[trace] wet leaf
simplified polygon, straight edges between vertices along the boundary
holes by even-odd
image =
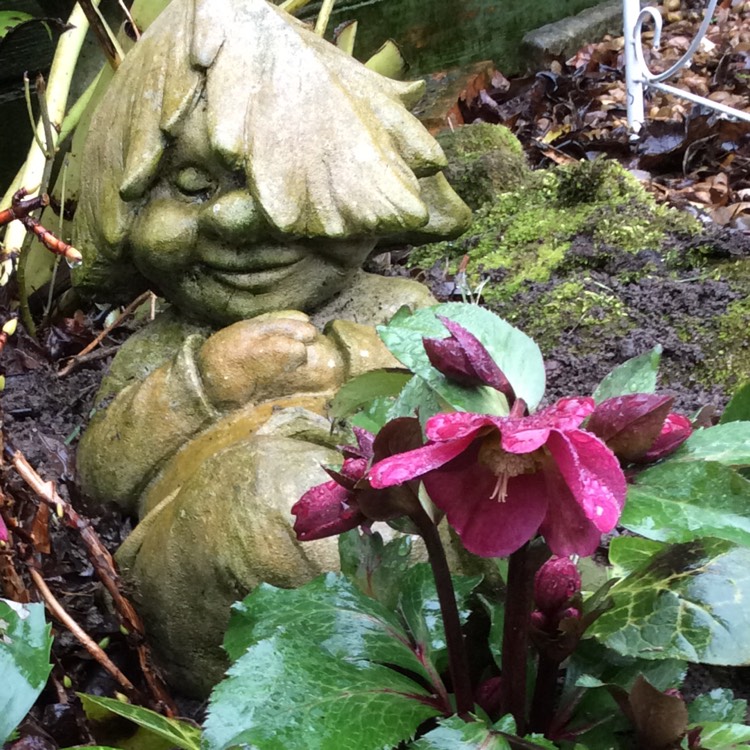
[[[423,337],[444,337],[447,331],[436,316],[443,316],[456,321],[477,337],[493,358],[512,385],[517,396],[525,401],[532,411],[538,404],[544,392],[545,374],[541,353],[537,345],[526,335],[487,310],[474,305],[458,303],[447,303],[436,307],[419,310],[409,317],[378,328],[379,334],[388,348],[402,363],[426,381],[440,397],[453,407],[463,411],[507,414],[507,405],[501,394],[489,387],[465,388],[452,383],[431,366],[422,341]]]
[[[731,690],[720,688],[716,688],[708,693],[695,698],[688,707],[689,720],[693,723],[714,722],[725,722],[744,723],[747,711],[747,700],[735,699]]]
[[[722,722],[707,722],[701,724],[702,730],[700,734],[700,750],[732,750],[739,747],[747,747],[750,743],[750,725],[737,723],[729,724]]]
[[[614,586],[610,592],[612,606],[593,624],[588,632],[618,653],[648,659],[683,659],[696,662],[734,666],[750,663],[750,611],[737,604],[750,597],[750,550],[719,539],[704,538],[691,542],[673,545],[658,553],[644,566]]]
[[[358,528],[339,535],[338,541],[342,574],[352,581],[365,594],[376,599],[389,609],[395,609],[398,599],[402,576],[408,568],[412,544],[409,535],[398,536],[384,545],[382,536],[378,533],[363,533]]]
[[[375,370],[360,375],[347,382],[338,392],[331,403],[330,414],[335,417],[343,418],[353,414],[377,398],[397,396],[412,376],[407,372],[395,370]]]
[[[409,746],[414,750],[511,750],[506,738],[481,722],[474,722],[468,723],[461,719],[454,716],[441,721],[437,727]]]
[[[750,421],[750,380],[741,386],[734,394],[724,411],[719,421],[720,424],[724,424],[737,421]]]
[[[441,712],[428,702],[431,694],[420,684],[384,664],[390,664],[430,679],[428,672],[412,651],[409,638],[397,616],[340,576],[328,574],[296,590],[284,590],[263,584],[242,602],[235,605],[224,647],[234,662],[226,679],[213,690],[205,729],[204,750],[220,750],[245,744],[261,750],[307,750],[311,747],[335,747],[342,750],[381,750],[413,735],[419,724]]]
[[[656,380],[662,352],[661,346],[656,346],[653,350],[628,360],[611,371],[602,381],[593,393],[593,397],[598,404],[609,398],[636,393],[653,393],[656,388]]]
[[[634,536],[622,536],[611,539],[609,550],[609,561],[614,567],[614,576],[619,577],[624,577],[646,564],[653,555],[665,548],[665,544],[661,542]]]
[[[410,568],[401,580],[401,594],[399,602],[399,609],[413,637],[421,650],[440,672],[447,668],[447,650],[443,622],[432,570],[427,563],[421,563]],[[461,622],[465,623],[470,613],[466,605],[469,596],[482,580],[482,576],[469,577],[453,576],[454,588]]]
[[[43,604],[22,604],[0,599],[0,683],[0,744],[4,743],[29,710],[44,687],[51,669],[49,657],[52,640],[49,627],[46,623]]]
[[[200,750],[201,730],[191,722],[169,718],[143,707],[104,697],[84,694],[79,694],[86,715],[93,722],[95,735],[97,734],[96,724],[105,725],[112,715],[125,718],[137,725],[143,732],[132,746],[133,737],[129,734],[124,735],[129,741],[128,746],[143,748],[169,748],[176,747],[182,750]],[[121,727],[117,724],[122,737]],[[118,737],[117,744],[121,744]]]
[[[714,461],[728,466],[739,467],[750,466],[750,421],[734,421],[695,431],[681,447],[672,455],[667,463],[684,463],[698,461]]]
[[[650,539],[671,542],[685,542],[702,537],[717,537],[750,547],[750,518],[747,513],[750,506],[750,482],[732,469],[717,462],[705,461],[686,463],[668,461],[640,473],[634,483],[629,486],[627,500],[619,523],[627,529]]]

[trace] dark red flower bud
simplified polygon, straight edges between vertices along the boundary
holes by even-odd
[[[557,621],[564,607],[581,588],[581,578],[576,566],[570,559],[563,557],[552,557],[537,571],[534,582],[534,598],[536,607],[550,619]]]
[[[438,316],[451,335],[445,339],[423,338],[423,344],[431,364],[446,377],[462,385],[469,386],[488,385],[502,392],[511,404],[514,399],[514,392],[509,382],[487,350],[476,337],[458,323],[447,318]]]
[[[487,714],[493,720],[499,717],[501,706],[501,691],[502,679],[499,675],[488,679],[480,683],[476,690],[475,701]]]
[[[299,541],[309,541],[339,534],[354,528],[367,520],[356,505],[352,504],[352,492],[333,480],[311,488],[292,507],[291,512],[295,517],[294,530]]]
[[[689,435],[691,430],[689,423],[685,418],[670,413],[673,397],[638,393],[608,399],[598,404],[585,425],[585,429],[602,439],[620,460],[628,463],[654,461],[675,450]]]

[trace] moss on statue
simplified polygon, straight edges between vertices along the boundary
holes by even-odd
[[[658,249],[670,233],[695,234],[701,229],[699,223],[688,215],[658,204],[631,174],[614,161],[598,160],[530,173],[523,187],[502,193],[478,211],[470,229],[458,240],[434,243],[415,250],[410,261],[415,266],[430,267],[436,262],[448,260],[450,272],[455,272],[462,257],[469,255],[468,276],[469,286],[477,287],[486,271],[492,274],[490,280],[483,288],[483,297],[489,302],[510,298],[527,282],[545,282],[564,265],[570,245],[577,236],[587,236],[602,253],[635,252],[647,249]]]

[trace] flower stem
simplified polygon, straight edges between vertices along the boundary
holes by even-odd
[[[458,609],[450,571],[443,546],[436,526],[421,506],[410,514],[411,520],[415,523],[425,543],[436,586],[442,616],[449,659],[449,666],[456,703],[456,712],[461,718],[468,719],[474,705],[465,642],[461,627]]]
[[[557,687],[557,680],[559,672],[560,662],[547,656],[543,653],[539,653],[536,681],[531,709],[530,726],[532,731],[546,734],[549,729],[554,713],[554,700]]]
[[[514,718],[519,736],[523,736],[526,728],[526,678],[530,616],[533,603],[533,574],[528,553],[529,544],[527,543],[509,556],[502,650],[502,670],[501,697],[502,713],[511,713]]]

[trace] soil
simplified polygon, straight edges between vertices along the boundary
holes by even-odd
[[[579,352],[583,337],[574,322],[545,354],[548,379],[547,401],[565,395],[591,393],[600,380],[616,365],[661,343],[667,374],[662,386],[675,395],[677,411],[691,414],[708,404],[720,413],[730,394],[719,386],[708,386],[695,376],[695,370],[715,343],[705,332],[712,320],[742,295],[728,283],[687,268],[677,272],[665,267],[662,256],[647,251],[633,255],[602,254],[589,238],[579,236],[569,251],[569,262],[604,258],[591,272],[595,281],[615,291],[636,312],[637,326],[626,334],[602,331],[595,351]],[[92,360],[66,377],[57,376],[62,357],[78,351],[103,326],[102,315],[92,308],[84,317],[58,320],[38,344],[21,331],[7,343],[1,359],[7,382],[1,397],[4,436],[10,445],[22,452],[45,480],[49,480],[88,518],[109,549],[114,551],[131,530],[132,522],[115,509],[89,508],[75,484],[75,445],[90,416],[96,389],[117,346],[132,330],[126,327],[105,338],[104,345],[112,350],[109,356]],[[32,591],[23,564],[38,566],[56,597],[96,642],[108,638],[107,653],[138,686],[143,680],[77,534],[52,519],[48,554],[31,553],[30,545],[18,541],[14,550],[28,593]],[[21,735],[39,738],[13,747],[42,750],[89,742],[91,738],[73,690],[111,696],[118,687],[65,629],[53,623],[53,677],[21,729]],[[440,300],[459,300],[453,281],[438,269],[407,269],[404,263],[408,249],[393,249],[388,263],[376,258],[371,267],[387,274],[419,276]],[[686,689],[687,698],[718,686],[734,688],[737,697],[750,698],[749,670],[696,667]],[[31,495],[11,469],[6,468],[1,482],[14,516],[28,529],[37,510]],[[545,282],[528,284],[512,303],[515,322],[523,330],[544,297],[565,279],[554,277]],[[750,258],[750,237],[740,226],[711,229],[715,253]],[[694,248],[693,240],[675,240],[673,246],[661,250],[688,257]],[[184,713],[200,716],[200,706],[182,704]],[[511,312],[507,304],[496,304],[495,311],[502,316]],[[648,264],[651,270],[648,275],[630,274]],[[685,337],[685,320],[692,326]]]

